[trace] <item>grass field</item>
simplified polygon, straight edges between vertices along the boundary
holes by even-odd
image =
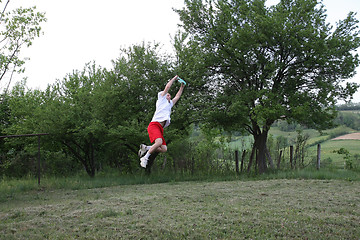
[[[128,185],[79,190],[61,189],[26,191],[8,201],[0,203],[0,239],[7,239],[337,239],[357,239],[360,235],[360,190],[358,181],[330,180],[288,180],[278,179],[276,180],[200,182],[177,182],[157,184]]]
[[[22,179],[0,179],[0,239],[160,239],[360,239],[360,190],[359,185],[360,175],[358,170],[351,171],[343,169],[344,163],[343,156],[332,152],[343,147],[350,151],[351,155],[360,154],[360,140],[330,140],[332,136],[342,132],[352,132],[351,129],[339,128],[326,131],[323,135],[313,130],[303,131],[310,135],[309,144],[321,141],[322,159],[332,159],[332,163],[336,168],[323,168],[319,172],[309,167],[302,170],[285,170],[256,176],[243,174],[239,176],[232,174],[221,176],[178,176],[161,173],[157,176],[122,176],[118,174],[98,175],[94,178],[79,176],[68,178],[44,178],[39,188],[35,179],[30,177]],[[230,143],[230,147],[239,150],[251,145],[251,136]],[[275,128],[270,133],[275,137],[280,135],[290,138],[296,138],[297,132],[282,132]],[[316,156],[316,146],[308,147],[308,157]]]

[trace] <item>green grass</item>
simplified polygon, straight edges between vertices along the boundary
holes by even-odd
[[[343,169],[333,168],[322,168],[319,170],[312,168],[307,168],[305,169],[291,170],[275,171],[274,173],[270,173],[263,176],[259,176],[265,180],[274,179],[302,179],[309,180],[313,179],[322,180],[337,180],[356,181],[360,181],[360,170],[351,170],[353,171]]]
[[[264,180],[253,180],[172,182],[156,184],[123,185],[88,189],[41,189],[22,192],[21,197],[0,203],[0,239],[194,239],[357,239],[360,234],[358,224],[360,220],[360,192],[359,181],[286,179]]]
[[[344,155],[339,155],[341,154],[334,153],[334,150],[339,150],[340,148],[344,148],[348,150],[349,151],[351,155],[360,154],[360,141],[358,140],[331,140],[321,143],[321,159],[325,159],[329,158],[331,159],[333,164],[337,167],[342,168],[344,167],[344,158],[343,160]],[[313,146],[308,149],[310,155],[312,155],[316,156],[317,150],[317,146]]]
[[[328,179],[360,181],[360,175],[359,171],[355,171],[340,169],[329,169],[323,168],[319,171],[313,168],[305,168],[307,169],[293,170],[268,171],[268,173],[260,175],[244,173],[238,175],[234,172],[215,173],[203,174],[190,174],[180,173],[176,174],[172,173],[156,172],[152,173],[150,177],[143,174],[124,175],[115,172],[99,173],[93,179],[84,174],[70,177],[45,177],[41,179],[41,183],[39,186],[37,178],[28,176],[20,179],[4,179],[0,180],[0,203],[15,200],[21,198],[23,193],[34,191],[50,191],[62,189],[65,190],[78,190],[100,188],[127,185],[152,184],[173,182],[200,181],[208,182],[241,180],[242,181],[280,179]]]

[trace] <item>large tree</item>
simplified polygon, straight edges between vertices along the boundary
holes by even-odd
[[[9,87],[12,77],[15,72],[23,72],[24,70],[23,66],[25,62],[19,55],[20,52],[23,47],[29,47],[35,38],[40,36],[41,30],[40,24],[46,20],[44,13],[36,12],[36,7],[24,8],[20,7],[13,10],[8,10],[10,5],[10,0],[5,0],[7,1],[0,0],[0,91],[6,92]]]
[[[358,21],[355,17],[356,13],[350,12],[346,18],[338,22],[335,28],[326,22],[326,11],[322,3],[316,0],[282,0],[276,5],[267,8],[264,0],[185,0],[185,8],[178,10],[182,23],[183,31],[177,36],[175,45],[179,56],[179,64],[185,66],[199,86],[207,86],[200,94],[213,100],[206,102],[207,110],[205,115],[209,121],[227,129],[246,129],[254,138],[254,148],[257,152],[257,160],[259,172],[266,172],[266,142],[270,127],[278,119],[293,121],[318,129],[328,128],[336,115],[335,106],[336,100],[350,100],[359,85],[352,83],[345,83],[345,80],[354,76],[356,68],[359,64],[359,57],[356,51],[360,44]],[[197,71],[203,75],[196,76]]]

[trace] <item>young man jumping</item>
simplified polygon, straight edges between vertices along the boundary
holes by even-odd
[[[171,109],[174,106],[181,96],[186,83],[182,80],[176,75],[166,85],[164,90],[158,93],[158,98],[156,104],[156,110],[152,119],[147,129],[149,135],[150,141],[154,145],[150,146],[146,146],[145,144],[140,144],[140,149],[138,154],[140,158],[140,167],[146,168],[150,155],[156,152],[166,153],[167,149],[166,143],[163,136],[165,127],[169,126],[170,122]],[[168,92],[175,80],[179,80],[181,82],[181,86],[176,95],[172,100],[171,96]]]

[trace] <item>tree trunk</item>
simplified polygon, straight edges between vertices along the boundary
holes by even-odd
[[[236,150],[235,153],[235,169],[237,174],[239,174],[239,161],[238,154],[238,150]]]
[[[85,140],[84,147],[84,156],[86,163],[86,170],[89,176],[91,177],[95,177],[95,164],[94,153],[93,138],[91,133],[89,139],[90,140]]]
[[[79,160],[80,162],[84,167],[87,173],[90,177],[94,177],[95,176],[94,157],[93,150],[88,150],[93,147],[91,145],[90,147],[88,143],[85,143],[85,146],[81,149],[80,145],[73,140],[69,141],[69,142],[64,140],[62,143],[68,148],[75,158]],[[74,145],[76,146],[71,146]]]
[[[267,168],[266,159],[266,148],[267,136],[268,132],[267,131],[263,131],[263,132],[257,135],[254,135],[255,142],[254,143],[255,146],[258,154],[257,158],[258,170],[260,174],[266,172]]]

